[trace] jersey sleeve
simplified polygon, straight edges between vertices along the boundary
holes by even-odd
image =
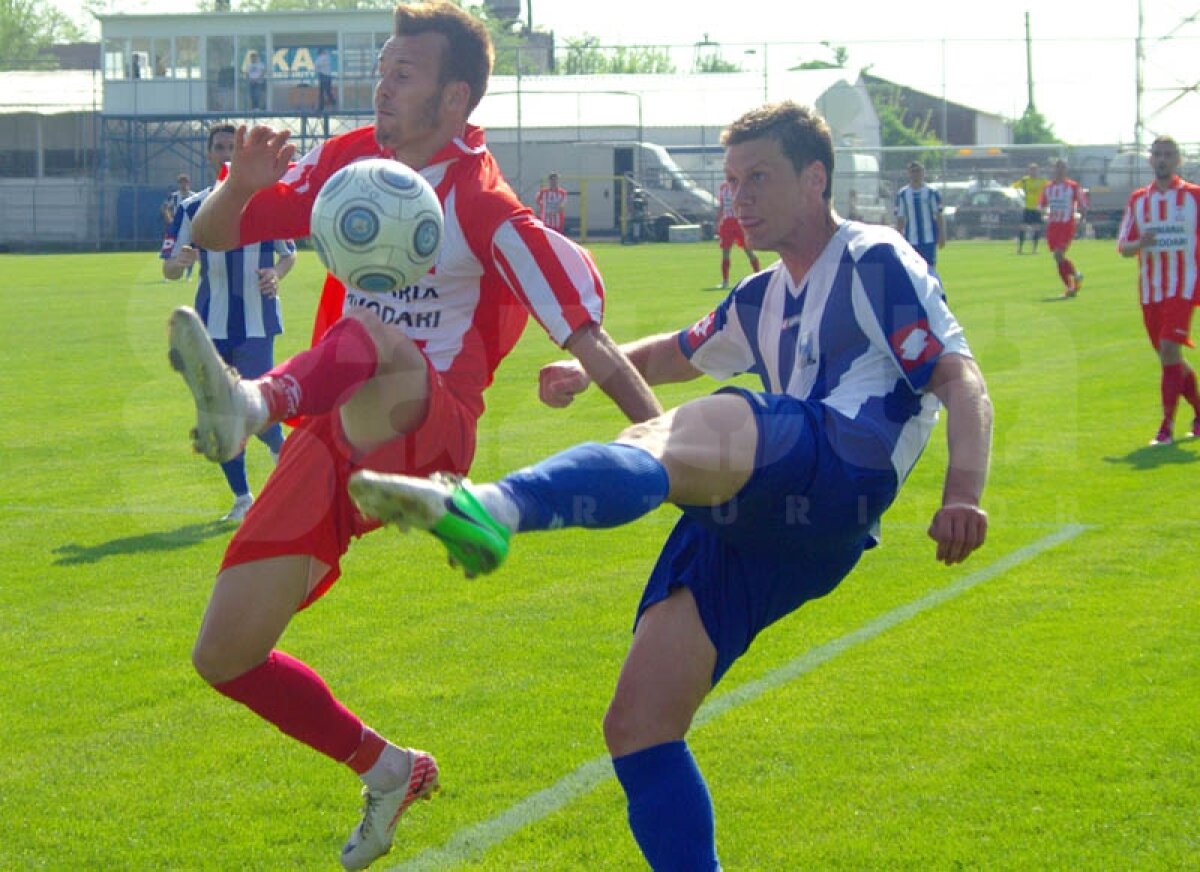
[[[903,253],[894,245],[878,244],[868,250],[860,260],[857,267],[866,305],[855,305],[860,322],[875,322],[864,324],[864,333],[883,344],[907,382],[914,390],[924,392],[937,362],[943,355],[951,353],[971,356],[961,327],[946,305],[939,280],[931,273],[917,255]]]
[[[170,226],[163,240],[160,252],[160,259],[168,260],[174,257],[177,247],[190,244],[191,240],[190,231],[190,223],[187,229],[187,239],[180,238],[186,216],[185,210],[180,206],[176,206],[174,212]]]
[[[492,237],[490,248],[491,257],[508,287],[560,348],[580,328],[603,320],[604,286],[599,272],[588,251],[567,238],[547,228],[522,207],[521,211],[500,223]]]
[[[738,289],[736,289],[711,312],[678,334],[679,347],[683,354],[697,369],[714,378],[721,380],[731,378],[736,375],[756,370],[754,355],[738,314]]]

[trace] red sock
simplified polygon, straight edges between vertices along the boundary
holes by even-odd
[[[1064,259],[1058,263],[1058,270],[1060,277],[1067,288],[1072,286],[1074,271],[1072,266],[1069,260]]]
[[[1183,363],[1184,374],[1181,389],[1181,394],[1193,408],[1196,414],[1200,417],[1200,392],[1197,387],[1197,381],[1195,371],[1190,368],[1186,363]]]
[[[302,662],[276,649],[265,662],[232,680],[213,686],[218,692],[244,705],[288,735],[338,762],[363,764],[359,752],[375,733],[365,729],[360,719],[341,704],[316,672]],[[383,748],[381,739],[374,759]]]
[[[1164,365],[1162,369],[1161,388],[1161,397],[1165,421],[1173,421],[1184,380],[1184,363]]]
[[[723,260],[721,266],[722,281],[724,285],[728,283],[730,268],[730,262],[727,260]]]
[[[753,271],[758,272],[761,268],[759,259],[755,256],[751,256],[750,261]]]
[[[315,346],[286,360],[257,381],[266,399],[271,420],[276,421],[301,415],[314,415],[328,412],[347,400],[353,392],[375,374],[378,364],[378,356],[374,341],[363,324],[353,318],[343,318],[330,328]]]

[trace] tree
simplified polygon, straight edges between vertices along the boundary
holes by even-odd
[[[936,163],[936,152],[922,153],[918,150],[924,147],[936,147],[942,144],[932,128],[932,119],[928,113],[924,116],[913,116],[904,105],[900,87],[891,83],[875,82],[868,84],[868,91],[880,122],[881,144],[886,147],[908,147],[914,150],[911,154],[891,153],[885,157],[885,169],[899,169],[913,159]]]
[[[697,73],[715,73],[738,72],[743,71],[743,67],[738,63],[726,60],[718,55],[713,54],[703,57],[697,59],[694,65],[693,71]]]
[[[833,57],[832,61],[819,59],[802,62],[789,69],[794,70],[841,69],[845,68],[848,62],[849,54],[848,49],[844,46],[834,46],[826,41],[821,41],[821,45],[832,51]]]
[[[602,47],[597,37],[586,34],[582,37],[567,40],[566,60],[559,67],[561,74],[572,75],[600,74],[671,73],[677,72],[666,51],[650,46],[628,46]]]
[[[1058,144],[1062,141],[1054,134],[1053,127],[1046,120],[1043,115],[1030,104],[1026,109],[1021,118],[1016,121],[1013,126],[1013,139],[1015,144]]]
[[[52,68],[58,65],[53,56],[43,52],[52,44],[58,42],[78,41],[84,37],[81,28],[47,0],[0,0],[0,69]]]

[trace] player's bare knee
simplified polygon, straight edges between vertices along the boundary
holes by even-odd
[[[218,685],[237,676],[230,673],[229,665],[219,646],[209,644],[202,634],[197,640],[193,648],[191,658],[193,667],[199,676],[211,685]]]

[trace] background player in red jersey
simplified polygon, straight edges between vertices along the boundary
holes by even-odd
[[[1042,191],[1038,202],[1046,216],[1046,241],[1056,261],[1058,272],[1064,284],[1064,296],[1074,297],[1081,288],[1083,276],[1066,254],[1075,235],[1077,217],[1085,214],[1088,207],[1086,195],[1075,180],[1067,178],[1067,163],[1060,159],[1055,162],[1053,179]]]
[[[284,447],[279,465],[227,548],[194,649],[194,668],[220,693],[245,705],[288,735],[352,769],[364,782],[365,812],[340,854],[345,868],[363,868],[390,849],[397,820],[414,800],[428,796],[439,784],[434,757],[383,739],[340,702],[311,667],[275,648],[296,611],[314,603],[334,582],[349,541],[379,526],[354,510],[345,487],[351,472],[364,467],[394,472],[465,472],[472,458],[483,392],[532,313],[551,338],[570,352],[632,421],[646,420],[662,412],[649,387],[601,327],[604,286],[586,251],[542,225],[507,186],[478,129],[466,121],[486,90],[494,51],[484,25],[449,1],[397,5],[394,33],[380,52],[374,125],[333,137],[294,165],[289,135],[263,126],[238,131],[229,176],[206,200],[193,221],[194,238],[204,247],[220,251],[264,238],[307,236],[312,202],[324,181],[342,166],[365,157],[394,157],[423,173],[444,203],[447,230],[436,267],[413,287],[385,296],[344,289],[344,315],[308,350],[283,363],[252,383],[228,373],[191,310],[177,310],[170,322],[171,363],[183,373],[197,405],[196,449],[217,461],[233,455],[250,435],[285,417],[304,416]],[[323,311],[343,304],[342,287],[327,280]]]
[[[734,211],[734,192],[728,181],[721,183],[718,192],[718,199],[720,212],[718,228],[718,240],[721,251],[721,288],[728,288],[729,283],[731,247],[736,244],[744,249],[754,272],[758,272],[761,268],[759,259],[753,250],[746,243],[743,231]]]
[[[1139,257],[1139,287],[1144,325],[1162,366],[1160,390],[1164,419],[1150,445],[1170,444],[1173,440],[1173,423],[1180,395],[1187,400],[1195,412],[1189,435],[1200,438],[1200,397],[1195,373],[1183,359],[1183,346],[1195,347],[1189,333],[1193,309],[1199,299],[1196,286],[1200,278],[1200,187],[1184,181],[1177,175],[1182,160],[1177,142],[1169,136],[1160,136],[1151,144],[1150,163],[1156,179],[1149,185],[1132,193],[1127,206],[1118,239],[1118,250],[1124,257]]]
[[[539,189],[536,196],[536,205],[539,217],[546,226],[560,233],[565,232],[565,206],[568,194],[567,190],[559,185],[559,175],[555,172],[551,172],[548,177],[547,184]]]

